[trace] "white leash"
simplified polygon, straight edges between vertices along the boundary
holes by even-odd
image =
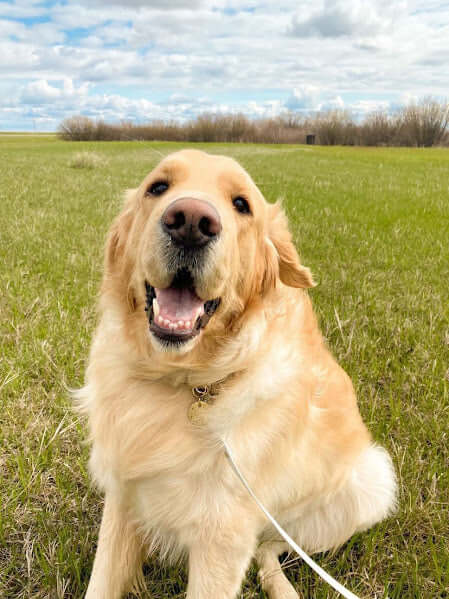
[[[283,538],[298,554],[317,574],[344,597],[347,599],[360,599],[355,595],[344,587],[324,570],[300,548],[271,515],[263,505],[257,498],[239,469],[235,461],[231,450],[228,444],[222,439],[226,454],[234,471],[246,489],[271,523]]]

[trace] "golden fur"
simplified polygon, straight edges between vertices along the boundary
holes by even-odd
[[[189,568],[188,599],[234,599],[251,558],[258,560],[262,582],[271,599],[290,599],[298,596],[279,568],[277,556],[286,549],[232,472],[223,452],[221,441],[224,437],[231,445],[239,465],[258,497],[295,539],[309,552],[331,549],[388,515],[395,502],[395,479],[389,455],[373,443],[359,413],[351,381],[330,354],[323,341],[305,288],[314,285],[309,270],[301,265],[280,206],[267,204],[248,174],[231,159],[188,149],[165,158],[137,189],[128,192],[124,209],[112,226],[107,243],[100,306],[100,319],[91,350],[85,386],[77,395],[82,409],[88,415],[92,445],[90,466],[93,477],[105,494],[105,505],[96,557],[87,595],[88,599],[118,599],[138,577],[143,559],[154,550],[170,561],[187,555]],[[173,276],[164,257],[160,218],[169,204],[184,195],[212,202],[219,214],[224,228],[203,269],[195,274],[195,289],[201,300],[221,297],[221,305],[205,329],[181,351],[165,351],[150,335],[145,310],[145,279],[157,288],[167,288]],[[208,408],[203,426],[195,426],[187,418],[193,387],[223,380],[219,395]],[[160,197],[148,197],[149,184],[160,179],[169,182],[169,189]],[[252,215],[236,212],[231,199],[239,194],[249,199]]]

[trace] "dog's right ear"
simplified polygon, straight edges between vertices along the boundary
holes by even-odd
[[[124,207],[122,211],[113,222],[109,231],[106,242],[105,251],[105,274],[111,274],[114,272],[122,270],[126,244],[133,220],[133,210],[136,193],[137,190],[131,189],[126,192]]]
[[[292,237],[288,227],[287,218],[279,203],[277,203],[269,206],[269,215],[268,236],[266,241],[276,255],[277,261],[278,275],[281,281],[286,285],[298,288],[307,288],[315,286],[310,270],[301,264],[297,251],[292,241]]]

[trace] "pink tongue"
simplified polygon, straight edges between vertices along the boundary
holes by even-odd
[[[197,312],[199,308],[203,308],[204,302],[191,290],[184,288],[180,289],[174,288],[159,289],[155,288],[156,296],[160,311],[160,315],[164,318],[174,322],[181,320],[186,321],[191,321],[193,325],[197,318]]]

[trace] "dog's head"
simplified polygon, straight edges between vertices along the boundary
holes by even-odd
[[[305,288],[314,285],[309,270],[301,265],[288,230],[285,216],[279,206],[268,204],[246,171],[231,159],[194,150],[185,150],[168,156],[146,177],[138,189],[129,192],[124,210],[112,226],[107,245],[103,292],[114,293],[128,314],[135,313],[140,323],[145,322],[147,340],[157,350],[189,352],[204,338],[213,336],[224,337],[247,310],[259,304],[280,281],[286,285]],[[145,307],[147,319],[142,321]]]

